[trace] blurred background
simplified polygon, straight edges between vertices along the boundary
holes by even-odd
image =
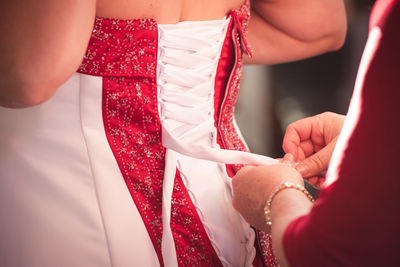
[[[252,152],[273,157],[280,157],[284,154],[281,147],[283,135],[288,124],[301,118],[314,115],[326,111],[346,114],[351,97],[358,66],[368,34],[368,20],[371,9],[375,1],[369,0],[345,0],[348,22],[348,30],[345,44],[340,50],[305,60],[284,64],[269,66],[263,66],[257,65],[245,66],[243,76],[239,98],[236,108],[236,120],[249,147]]]

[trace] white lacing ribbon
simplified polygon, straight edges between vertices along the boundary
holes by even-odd
[[[250,164],[263,165],[276,164],[277,160],[263,156],[239,151],[225,150],[215,147],[214,106],[214,97],[213,93],[215,74],[226,30],[229,20],[224,20],[201,22],[183,22],[172,25],[159,25],[158,78],[158,84],[159,110],[162,123],[162,138],[163,144],[166,148],[166,164],[163,185],[162,211],[163,221],[162,251],[165,266],[178,266],[173,238],[170,226],[171,216],[171,200],[179,154],[201,159],[228,164]],[[246,260],[246,266],[251,266],[255,254],[254,243],[254,233],[245,221],[241,218],[243,230],[246,234],[248,242],[246,249],[249,256]],[[233,265],[218,251],[218,246],[214,246],[218,255],[225,266]],[[201,219],[202,217],[201,211],[197,208],[195,195],[188,189]],[[225,183],[229,193],[231,190],[231,179],[226,176]],[[213,241],[212,233],[204,225],[212,243]],[[230,194],[226,194],[226,201],[231,201]]]

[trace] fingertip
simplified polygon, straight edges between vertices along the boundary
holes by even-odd
[[[286,131],[283,138],[282,147],[286,154],[287,153],[289,152],[292,153],[296,150],[297,147],[300,143],[300,138],[296,131],[291,127],[289,126]]]
[[[294,160],[294,155],[290,153],[286,153],[282,159],[282,160],[287,161],[293,162]]]
[[[296,165],[295,168],[303,177],[307,177],[309,171],[309,167],[307,165],[300,163]]]
[[[296,143],[292,142],[285,142],[282,144],[282,148],[283,150],[286,154],[290,154],[293,155],[294,158],[296,158],[298,150],[298,145]]]

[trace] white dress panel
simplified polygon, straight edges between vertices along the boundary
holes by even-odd
[[[9,267],[86,266],[110,266],[110,258],[91,169],[85,142],[81,127],[79,101],[81,74],[76,74],[63,84],[49,101],[38,106],[19,110],[14,109],[0,108],[0,224],[0,265]]]

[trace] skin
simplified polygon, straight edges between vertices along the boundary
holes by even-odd
[[[12,108],[18,108],[36,105],[50,98],[61,84],[67,80],[78,68],[83,57],[88,43],[93,25],[96,4],[95,0],[67,0],[61,1],[43,0],[39,2],[34,0],[9,0],[0,2],[0,30],[3,35],[0,42],[0,105]]]
[[[6,38],[2,38],[0,44],[0,106],[11,108],[20,108],[32,106],[42,103],[52,96],[60,85],[68,79],[78,68],[87,47],[95,15],[106,17],[127,19],[138,18],[154,18],[159,23],[174,23],[186,20],[207,20],[223,18],[229,10],[242,6],[243,0],[116,0],[66,0],[62,1],[42,0],[0,0],[0,30]],[[346,30],[346,21],[343,0],[304,0],[300,2],[293,0],[252,0],[252,16],[250,21],[248,38],[254,49],[254,59],[244,58],[247,63],[271,64],[295,60],[338,49],[343,43]]]
[[[287,154],[283,159],[282,163],[268,166],[250,167],[242,168],[233,179],[233,207],[238,210],[246,221],[258,229],[271,233],[272,239],[272,244],[274,248],[275,254],[281,266],[288,266],[282,244],[282,238],[285,230],[290,222],[300,216],[307,214],[313,205],[306,196],[300,191],[293,189],[287,189],[276,194],[272,202],[271,211],[271,217],[272,227],[266,226],[266,220],[264,214],[264,208],[271,192],[278,186],[284,182],[290,182],[295,184],[304,185],[302,177],[293,167],[293,155]]]
[[[326,111],[325,113],[299,120],[289,125],[286,131],[283,141],[283,150],[287,153],[294,155],[294,160],[299,163],[296,168],[305,179],[317,188],[319,188],[325,179],[324,175],[326,171],[339,135],[345,119],[345,116]]]
[[[294,154],[286,154],[281,163],[279,164],[267,166],[249,167],[244,168],[237,173],[232,182],[233,188],[233,205],[242,215],[247,222],[257,228],[271,233],[275,254],[279,261],[281,266],[288,266],[282,242],[283,236],[288,225],[297,218],[308,213],[312,207],[312,203],[303,192],[293,189],[286,189],[276,194],[272,201],[271,210],[271,218],[272,226],[268,227],[265,223],[266,222],[263,210],[270,195],[273,190],[284,182],[290,182],[304,186],[302,176],[298,169],[307,169],[308,175],[314,175],[318,173],[323,169],[326,169],[334,146],[343,124],[344,116],[337,114],[327,112],[316,116],[297,121],[289,126],[286,132],[283,144],[284,149]],[[295,160],[301,160],[302,167],[295,169]]]
[[[287,154],[283,159],[280,164],[268,166],[257,166],[259,167],[250,166],[242,168],[236,175],[232,181],[233,187],[233,205],[242,215],[248,223],[261,230],[269,232],[270,228],[266,224],[266,220],[264,214],[264,208],[266,205],[267,199],[276,186],[281,184],[280,172],[288,175],[286,181],[304,186],[303,180],[298,172],[293,167],[293,157],[291,154]],[[269,179],[265,179],[265,174],[268,174]]]

